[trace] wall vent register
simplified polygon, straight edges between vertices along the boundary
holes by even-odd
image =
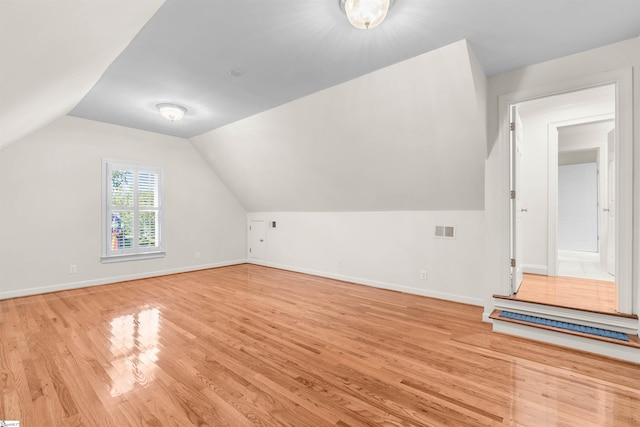
[[[451,239],[455,239],[455,227],[453,226],[436,226],[435,228],[435,232],[434,237],[437,238]]]

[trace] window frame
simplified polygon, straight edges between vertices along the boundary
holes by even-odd
[[[102,224],[101,231],[102,239],[101,263],[108,263],[165,257],[163,234],[164,230],[163,223],[163,171],[161,167],[151,165],[136,163],[103,159],[102,164]],[[112,225],[112,211],[123,211],[122,207],[112,205],[112,170],[124,170],[133,172],[134,176],[133,192],[134,196],[134,201],[133,205],[124,209],[133,212],[134,227],[133,247],[122,250],[113,250],[111,246],[113,237],[111,229]],[[158,245],[151,247],[139,246],[140,229],[139,224],[139,213],[146,210],[157,211],[157,232],[155,238]],[[139,205],[139,174],[144,172],[156,174],[157,178],[157,207],[150,208]]]

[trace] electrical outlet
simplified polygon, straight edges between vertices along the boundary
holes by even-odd
[[[337,266],[337,268],[341,269],[342,267],[343,269],[343,263],[342,261],[338,261]]]
[[[420,279],[423,280],[427,280],[427,271],[423,270],[420,273]]]
[[[199,252],[195,252],[195,259],[198,260],[201,258],[201,252],[197,251]]]
[[[76,274],[77,272],[77,266],[75,265],[69,265],[69,274]]]

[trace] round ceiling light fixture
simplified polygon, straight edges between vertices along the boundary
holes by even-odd
[[[161,103],[156,105],[156,106],[160,112],[161,116],[168,120],[172,121],[170,122],[181,120],[184,116],[187,111],[186,108],[176,104],[168,103]]]
[[[345,12],[350,23],[355,27],[361,29],[370,29],[379,25],[385,18],[390,7],[394,4],[395,0],[339,0],[341,9]]]

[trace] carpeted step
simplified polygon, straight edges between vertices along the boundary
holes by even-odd
[[[619,332],[559,321],[502,310],[494,310],[490,317],[491,319],[515,323],[575,335],[637,348],[640,348],[640,339],[634,335],[630,335]]]

